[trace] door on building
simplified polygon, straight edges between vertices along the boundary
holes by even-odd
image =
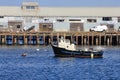
[[[80,31],[84,31],[84,28],[83,23],[70,23],[70,31],[75,31],[79,32]]]

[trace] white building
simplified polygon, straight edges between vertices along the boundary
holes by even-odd
[[[111,30],[117,30],[120,25],[120,7],[45,7],[39,6],[37,2],[24,2],[20,7],[6,6],[0,6],[0,28],[2,27],[10,29],[13,26],[15,31],[17,28],[21,28],[17,30],[21,30],[24,27],[29,26],[33,26],[34,24],[35,28],[36,26],[35,31],[40,31],[41,29],[39,29],[41,25],[39,24],[43,24],[43,28],[44,28],[48,27],[48,29],[42,29],[44,30],[48,30],[50,29],[49,28],[53,28],[53,31],[89,31],[89,30],[91,27],[103,24],[106,24],[109,28]],[[51,23],[54,25],[49,25],[45,26],[45,23]],[[16,24],[15,24],[16,22],[20,22]],[[52,26],[54,27],[51,27]]]

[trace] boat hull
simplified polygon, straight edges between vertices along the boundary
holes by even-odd
[[[90,57],[95,58],[102,58],[103,52],[104,51],[88,51],[78,50],[74,51],[63,49],[65,48],[60,48],[56,46],[52,45],[53,50],[55,55],[55,57],[75,57],[88,58],[92,58]]]

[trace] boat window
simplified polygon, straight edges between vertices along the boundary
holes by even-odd
[[[66,43],[69,43],[71,41],[67,40],[66,39]]]

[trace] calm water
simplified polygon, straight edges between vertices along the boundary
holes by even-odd
[[[104,47],[106,46],[98,47],[94,47],[96,48],[100,48],[104,50],[105,51],[102,59],[94,59],[86,58],[88,59],[76,58],[55,58],[51,48],[50,46],[0,46],[0,80],[120,80],[120,47]],[[21,57],[21,55],[24,51],[25,52],[27,53],[27,57]],[[38,49],[39,49],[39,51],[35,50]]]

